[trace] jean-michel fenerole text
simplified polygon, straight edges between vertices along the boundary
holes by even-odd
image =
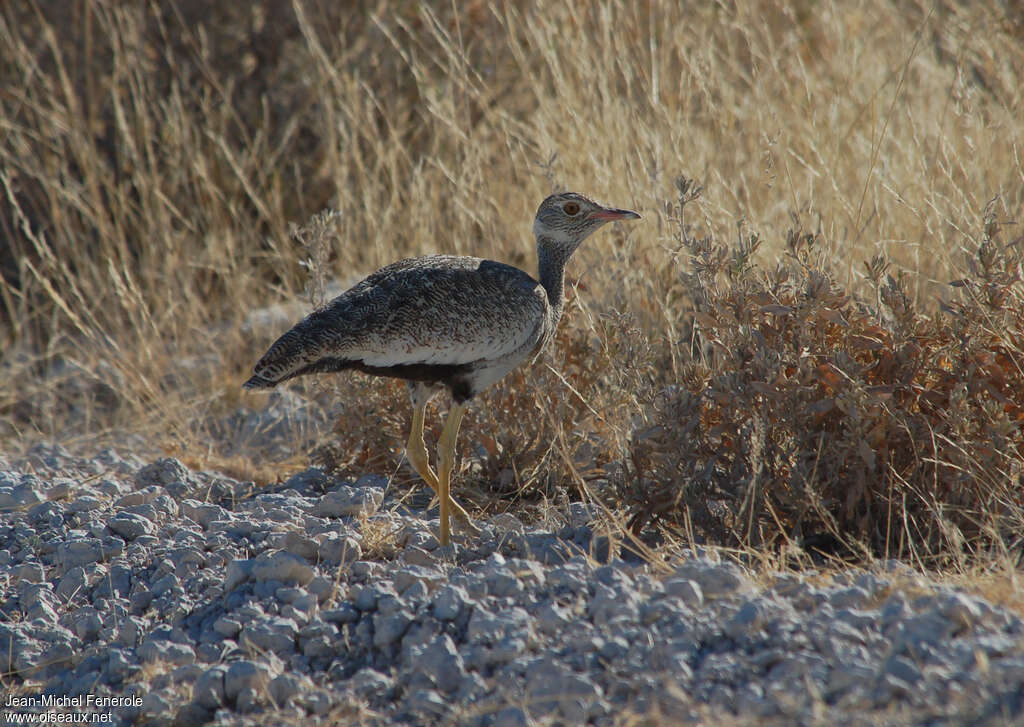
[[[103,709],[115,707],[141,707],[143,699],[139,695],[123,696],[98,696],[90,694],[70,696],[66,695],[50,695],[44,694],[37,696],[24,696],[8,695],[4,703],[5,708],[62,708]]]

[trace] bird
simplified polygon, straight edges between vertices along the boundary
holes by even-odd
[[[414,416],[406,450],[409,463],[440,500],[439,545],[451,544],[450,516],[472,535],[481,534],[464,508],[450,496],[450,483],[460,422],[471,400],[524,362],[535,357],[552,338],[564,310],[564,267],[584,239],[611,221],[641,219],[635,211],[605,206],[573,191],[548,195],[538,207],[533,223],[539,279],[512,265],[476,257],[437,254],[405,259],[383,267],[309,315],[278,338],[255,365],[252,376],[242,386],[247,389],[267,389],[298,376],[326,372],[358,371],[372,375],[406,380]],[[453,401],[438,441],[437,471],[432,470],[423,436],[425,408],[431,398],[447,388]]]

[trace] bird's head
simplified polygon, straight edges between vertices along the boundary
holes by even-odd
[[[602,206],[582,195],[571,192],[553,194],[542,202],[536,214],[533,230],[539,247],[546,248],[546,251],[567,259],[578,246],[591,234],[609,221],[631,219],[639,219],[640,215],[633,211]]]

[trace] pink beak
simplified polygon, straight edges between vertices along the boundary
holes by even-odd
[[[638,213],[628,210],[609,208],[603,208],[590,214],[591,219],[609,220],[610,221],[626,219],[640,219],[641,217]]]

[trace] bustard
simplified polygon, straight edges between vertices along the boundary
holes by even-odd
[[[403,260],[382,268],[294,326],[281,336],[255,365],[254,374],[243,386],[248,389],[269,388],[299,375],[352,369],[375,375],[406,379],[413,408],[413,422],[407,446],[408,459],[421,478],[436,492],[440,503],[440,545],[450,544],[450,513],[469,532],[479,534],[466,511],[450,497],[450,483],[457,435],[466,406],[472,398],[539,351],[552,336],[563,312],[564,265],[585,238],[609,221],[640,218],[634,211],[605,207],[577,193],[558,193],[543,200],[532,225],[537,247],[539,282],[520,269],[498,262],[466,256],[435,255]],[[431,468],[423,437],[424,409],[430,398],[447,386],[454,400],[438,443],[437,473]]]

